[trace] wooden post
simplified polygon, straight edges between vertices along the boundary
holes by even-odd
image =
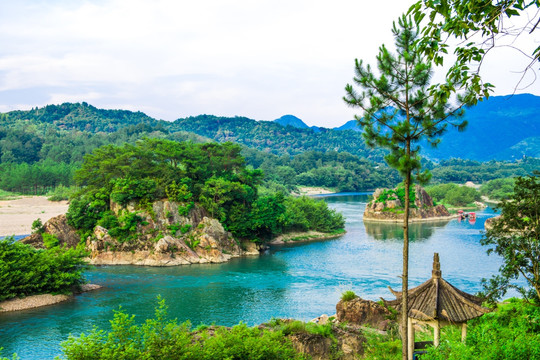
[[[413,358],[415,338],[415,331],[411,317],[408,317],[408,330],[407,328],[408,334],[408,350],[409,348],[408,355],[408,360],[412,360]]]
[[[434,326],[434,347],[438,347],[439,346],[440,336],[440,324],[438,320],[436,320]]]
[[[467,323],[464,322],[462,325],[462,332],[461,339],[464,344],[466,340],[467,330]]]

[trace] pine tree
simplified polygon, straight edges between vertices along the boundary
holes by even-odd
[[[464,105],[473,105],[479,100],[473,92],[465,92],[457,96],[459,89],[450,82],[430,86],[432,73],[431,64],[419,50],[418,45],[419,27],[409,18],[403,15],[398,21],[398,27],[395,22],[392,30],[395,40],[396,54],[391,53],[384,44],[380,47],[377,59],[378,76],[369,65],[364,66],[363,61],[356,59],[354,83],[362,90],[358,93],[352,85],[347,84],[344,100],[349,106],[360,109],[363,114],[354,116],[362,128],[366,143],[371,147],[382,147],[390,150],[385,159],[388,165],[398,170],[404,181],[405,191],[403,262],[402,285],[402,321],[403,359],[407,359],[409,350],[407,342],[408,288],[408,269],[409,247],[408,234],[410,189],[414,181],[422,184],[427,182],[431,176],[427,170],[423,171],[419,155],[420,143],[424,141],[435,147],[440,141],[440,136],[446,131],[448,126],[455,126],[462,132],[468,123],[462,119]]]

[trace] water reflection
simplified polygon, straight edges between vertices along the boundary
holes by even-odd
[[[384,240],[382,241],[391,240],[402,241],[403,237],[403,225],[400,223],[374,222],[368,221],[364,221],[365,230],[367,234],[377,240]],[[425,222],[409,223],[409,239],[411,242],[420,241],[424,241],[433,236],[436,231],[447,226],[450,220],[445,220],[443,221],[435,221],[427,223]]]
[[[345,216],[347,233],[336,239],[306,243],[299,246],[280,246],[259,257],[233,259],[230,263],[159,268],[155,267],[113,266],[97,267],[86,274],[89,282],[103,285],[104,289],[83,294],[70,301],[47,307],[9,314],[0,314],[0,347],[4,347],[3,355],[17,352],[22,359],[49,359],[60,354],[60,342],[66,339],[69,333],[77,335],[90,330],[94,325],[107,330],[114,310],[121,306],[127,313],[135,314],[137,323],[153,315],[157,295],[163,297],[169,307],[169,316],[182,322],[188,319],[194,324],[213,322],[228,326],[244,321],[251,325],[262,323],[273,317],[293,318],[308,320],[325,313],[332,314],[343,291],[352,289],[366,299],[376,300],[380,297],[391,298],[387,286],[399,289],[401,282],[399,276],[402,270],[402,230],[399,224],[364,223],[362,218],[368,194],[355,195],[347,194],[338,196],[326,196],[322,199]],[[497,273],[500,263],[497,257],[489,256],[479,242],[485,218],[493,215],[489,208],[479,212],[476,224],[455,221],[411,224],[410,273],[410,287],[419,285],[430,277],[433,253],[439,252],[444,277],[456,287],[475,294],[481,288],[480,279]]]

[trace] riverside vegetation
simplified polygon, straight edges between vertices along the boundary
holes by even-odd
[[[82,187],[72,200],[67,215],[68,223],[78,230],[84,239],[98,224],[109,230],[109,234],[122,242],[136,238],[137,228],[144,220],[134,212],[114,213],[111,208],[111,202],[124,206],[133,203],[140,209],[152,213],[152,202],[165,198],[179,204],[179,214],[186,216],[197,203],[237,238],[263,242],[283,232],[314,230],[329,233],[342,230],[344,226],[344,217],[327,207],[325,203],[304,197],[296,198],[286,196],[281,192],[259,195],[258,189],[263,177],[262,171],[247,167],[240,153],[240,147],[231,143],[219,144],[213,143],[197,144],[156,139],[145,139],[133,145],[116,146],[110,145],[99,148],[87,157],[75,177],[78,185]],[[191,229],[181,229],[180,224],[178,229],[185,233]]]

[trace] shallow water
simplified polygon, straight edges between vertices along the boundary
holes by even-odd
[[[393,298],[387,287],[401,288],[402,230],[399,224],[363,224],[362,216],[367,198],[366,193],[323,197],[331,206],[342,212],[347,219],[346,234],[336,239],[309,243],[276,247],[258,257],[240,258],[224,264],[196,265],[164,268],[124,266],[104,266],[95,268],[87,273],[88,282],[104,285],[103,289],[83,294],[70,301],[42,308],[0,315],[0,347],[4,347],[3,356],[16,352],[23,359],[46,359],[61,354],[60,343],[71,334],[88,333],[94,325],[107,330],[114,311],[120,306],[140,322],[153,315],[158,294],[166,300],[170,317],[183,321],[190,319],[193,324],[208,323],[232,325],[242,321],[252,325],[267,321],[273,317],[292,317],[303,320],[309,320],[324,313],[335,314],[335,305],[343,291],[351,289],[364,298],[376,300],[380,297]],[[458,288],[473,293],[481,289],[480,279],[496,273],[501,260],[492,255],[488,257],[479,242],[485,219],[494,215],[490,208],[478,213],[476,224],[454,220],[448,222],[411,224],[410,265],[410,287],[417,286],[431,276],[433,252],[439,252],[443,277]]]

